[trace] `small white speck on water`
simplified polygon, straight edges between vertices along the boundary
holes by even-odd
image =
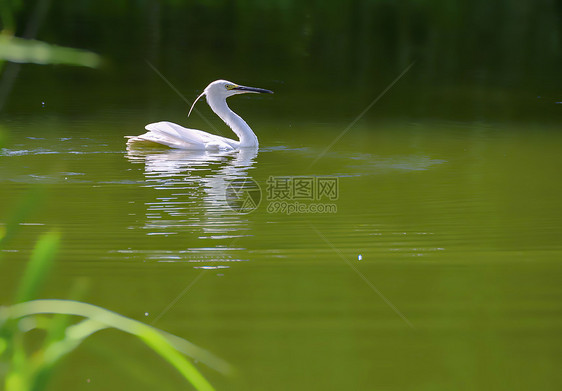
[[[360,253],[358,256],[358,260],[361,261],[362,260],[362,256]]]
[[[41,103],[42,107],[45,107],[45,103],[43,100]]]
[[[146,312],[145,311],[144,316],[148,316],[149,314],[150,313]]]

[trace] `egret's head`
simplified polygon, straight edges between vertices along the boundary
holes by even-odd
[[[188,116],[189,116],[195,104],[201,97],[205,95],[208,97],[221,97],[225,99],[233,95],[241,94],[246,93],[273,93],[272,91],[264,89],[251,87],[243,86],[224,80],[216,80],[209,84],[205,89],[198,97],[193,104],[189,112]]]

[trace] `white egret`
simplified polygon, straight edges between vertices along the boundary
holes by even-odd
[[[238,141],[205,132],[200,130],[185,128],[177,124],[165,121],[148,124],[145,128],[148,132],[138,136],[128,136],[127,145],[131,147],[138,144],[151,143],[161,144],[173,148],[191,150],[209,150],[230,151],[242,148],[258,148],[258,138],[245,121],[228,107],[226,100],[229,96],[246,93],[274,93],[265,89],[242,86],[225,80],[216,80],[208,85],[203,92],[197,97],[188,114],[189,117],[196,102],[204,95],[210,107],[234,132],[239,137]]]

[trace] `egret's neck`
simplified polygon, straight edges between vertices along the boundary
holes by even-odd
[[[236,134],[240,141],[240,147],[258,147],[258,141],[257,137],[247,123],[238,115],[229,108],[224,97],[219,97],[207,96],[207,102],[212,109]]]

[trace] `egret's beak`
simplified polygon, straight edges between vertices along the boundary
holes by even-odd
[[[231,88],[231,91],[235,91],[240,94],[243,93],[269,93],[273,94],[273,92],[272,91],[260,88],[249,87],[236,85],[235,87]],[[204,90],[197,98],[193,103],[188,114],[188,118],[189,117],[197,101],[207,93]]]
[[[269,90],[260,88],[249,87],[245,86],[237,86],[231,89],[235,91],[240,91],[240,93],[268,93],[273,94],[273,92]]]

